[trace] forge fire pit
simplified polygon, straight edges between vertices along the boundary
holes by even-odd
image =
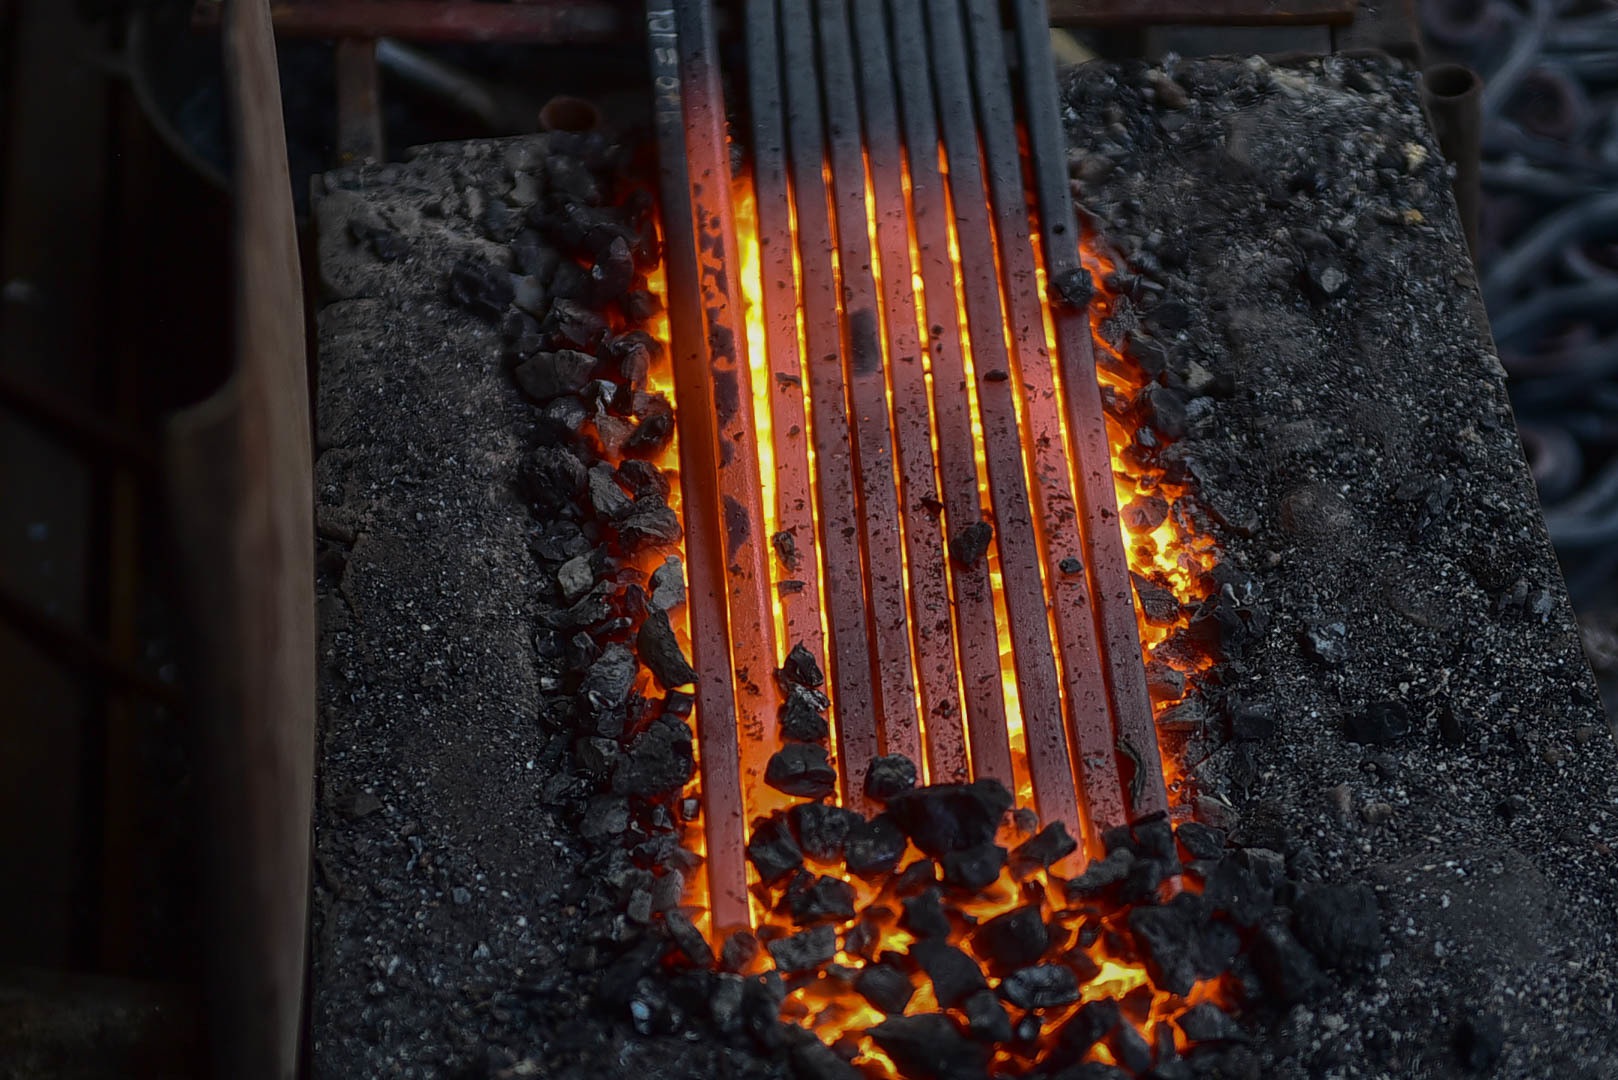
[[[312,1059],[314,1076],[1308,1076],[1615,1076],[1613,853],[1618,766],[1523,463],[1448,185],[1410,76],[1377,59],[1090,64],[1052,79],[1041,4],[1017,4],[1006,55],[992,4],[749,5],[727,123],[713,38],[695,3],[650,13],[656,135],[573,134],[427,147],[405,164],[328,173],[315,194],[322,283],[318,487],[322,663]]]

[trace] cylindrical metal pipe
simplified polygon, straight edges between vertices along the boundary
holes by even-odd
[[[1423,73],[1421,88],[1422,101],[1442,151],[1456,169],[1453,187],[1460,218],[1470,253],[1475,261],[1478,253],[1478,217],[1481,194],[1480,179],[1482,82],[1473,70],[1461,64],[1443,63],[1428,67]]]

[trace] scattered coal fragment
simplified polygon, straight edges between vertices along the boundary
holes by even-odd
[[[1176,830],[1176,838],[1192,859],[1218,859],[1223,853],[1226,836],[1223,830],[1195,821],[1187,821],[1180,824]]]
[[[825,863],[840,860],[846,845],[850,829],[863,820],[858,814],[843,808],[819,802],[796,804],[787,813],[801,848],[810,857]]]
[[[1156,626],[1171,626],[1179,620],[1181,613],[1181,605],[1171,589],[1151,579],[1135,574],[1133,580],[1141,611],[1149,624]]]
[[[947,1016],[937,1013],[926,1013],[913,1016],[892,1017],[873,1027],[868,1032],[879,1047],[890,1056],[904,1074],[930,1080],[967,1080],[985,1075],[990,1055],[988,1048],[967,1039]]]
[[[924,939],[912,945],[909,951],[933,984],[935,998],[941,1008],[952,1008],[970,994],[987,987],[987,983],[977,963],[960,950],[940,940]]]
[[[942,892],[935,886],[925,888],[920,892],[902,901],[903,912],[900,919],[900,926],[918,938],[946,938],[953,929],[942,905]]]
[[[800,641],[790,650],[781,669],[776,673],[784,688],[794,685],[815,690],[825,684],[824,676],[814,657]]]
[[[1040,868],[1047,868],[1077,850],[1077,842],[1068,833],[1063,823],[1058,821],[1048,824],[1032,837],[1011,851],[1010,862],[1014,873],[1024,876]]]
[[[645,798],[678,792],[690,778],[695,768],[690,730],[681,719],[665,715],[652,724],[637,738],[627,754],[619,762],[612,776],[613,792]]]
[[[949,548],[951,556],[957,563],[966,568],[972,568],[987,552],[993,537],[993,526],[987,522],[979,521],[963,527],[949,540]]]
[[[1032,964],[1042,957],[1049,943],[1049,934],[1039,905],[1028,905],[995,917],[981,924],[972,934],[972,945],[976,953],[987,958],[992,973],[1000,974]]]
[[[1056,1045],[1052,1055],[1053,1064],[1064,1064],[1082,1059],[1094,1045],[1107,1036],[1121,1021],[1119,1005],[1115,1000],[1104,998],[1084,1004],[1057,1030],[1055,1038]]]
[[[998,1043],[1011,1040],[1012,1030],[1010,1019],[1004,1007],[992,991],[983,990],[970,995],[962,1006],[967,1020],[968,1032],[973,1038],[983,1042]]]
[[[514,376],[519,386],[529,397],[542,404],[562,395],[580,392],[590,383],[596,360],[588,354],[568,349],[551,352],[541,352],[524,361],[515,369]]]
[[[747,846],[748,855],[764,883],[776,883],[803,865],[803,854],[785,817],[779,814],[773,814],[769,817],[755,822]]]
[[[1257,925],[1274,907],[1274,891],[1233,853],[1222,858],[1205,884],[1203,896],[1215,911],[1223,914],[1239,926],[1250,927]]]
[[[1323,984],[1324,977],[1311,954],[1300,944],[1285,925],[1275,922],[1267,922],[1260,929],[1251,946],[1251,954],[1256,968],[1268,992],[1284,1004],[1293,1004],[1307,999]]]
[[[514,299],[515,291],[509,274],[503,270],[468,260],[459,263],[452,269],[449,279],[449,293],[457,304],[492,323],[498,322]]]
[[[852,884],[837,878],[821,875],[805,888],[795,891],[789,890],[787,897],[789,911],[795,923],[803,925],[823,920],[842,922],[854,917],[855,892]]]
[[[1066,271],[1058,276],[1052,283],[1055,297],[1060,303],[1073,308],[1084,308],[1089,304],[1094,294],[1094,282],[1087,269],[1080,267]]]
[[[968,785],[937,785],[921,788],[889,800],[888,811],[902,830],[923,852],[936,857],[951,851],[960,851],[993,841],[1003,817],[1013,804],[1013,798],[1000,782],[983,778]]]
[[[845,858],[846,866],[851,873],[868,877],[886,873],[896,867],[905,850],[906,837],[889,814],[884,813],[868,821],[858,824],[850,829]]]
[[[1167,904],[1133,908],[1128,915],[1127,922],[1154,985],[1182,996],[1189,993],[1198,978],[1219,974],[1203,951],[1203,932],[1209,921],[1209,907],[1204,898],[1188,893],[1180,893]]]
[[[1142,496],[1134,499],[1121,508],[1121,515],[1126,525],[1133,531],[1148,532],[1162,524],[1168,513],[1168,502],[1159,496]]]
[[[837,950],[837,937],[835,929],[829,925],[824,925],[770,942],[766,946],[778,970],[787,974],[810,970],[832,959]]]
[[[885,803],[912,790],[916,785],[918,774],[915,764],[902,755],[889,755],[876,758],[872,761],[867,773],[864,786],[866,795],[873,800]]]
[[[944,881],[952,886],[971,891],[976,891],[985,888],[996,880],[1005,864],[1007,856],[1006,849],[992,843],[985,843],[960,851],[946,851],[941,858]]]
[[[836,789],[837,773],[830,763],[825,748],[814,744],[790,743],[774,754],[766,765],[765,782],[773,788],[793,796],[816,799],[831,795]]]
[[[665,914],[665,925],[678,950],[696,967],[707,968],[712,966],[715,958],[711,948],[703,934],[681,910],[675,909]]]
[[[1335,667],[1345,662],[1350,654],[1347,638],[1348,633],[1346,624],[1340,621],[1311,623],[1305,630],[1303,640],[1306,653],[1323,664]]]
[[[886,1013],[901,1013],[913,994],[915,989],[907,975],[891,965],[879,963],[865,966],[856,978],[855,989],[874,1007]]]
[[[785,700],[780,710],[781,734],[788,739],[801,742],[823,742],[829,737],[829,725],[824,714],[829,705],[829,699],[820,691],[793,684],[787,692]]]
[[[1101,897],[1123,883],[1135,861],[1134,853],[1125,847],[1111,852],[1103,859],[1092,861],[1079,876],[1069,881],[1066,888],[1067,894],[1071,899],[1093,899]]]
[[[1409,734],[1411,729],[1409,711],[1403,703],[1398,701],[1372,703],[1362,712],[1345,717],[1343,721],[1343,733],[1348,742],[1378,746],[1395,743]]]
[[[1268,705],[1235,701],[1228,704],[1228,712],[1231,737],[1238,741],[1262,741],[1273,736],[1276,729],[1273,711]]]
[[[673,689],[695,683],[698,674],[687,661],[675,636],[667,610],[653,610],[646,615],[636,635],[636,647],[641,661],[653,675],[663,689]]]
[[[1379,908],[1374,890],[1363,884],[1321,886],[1310,890],[1293,903],[1294,925],[1298,939],[1328,967],[1342,969],[1364,967],[1376,958],[1381,944]]]
[[[1205,1002],[1191,1008],[1176,1019],[1175,1023],[1192,1043],[1247,1042],[1249,1037],[1236,1021],[1216,1005]]]
[[[1063,964],[1043,964],[1022,968],[1004,979],[999,986],[999,993],[1015,1006],[1026,1009],[1054,1008],[1076,1002],[1079,997],[1079,988],[1075,972]]]
[[[1462,1020],[1455,1032],[1455,1050],[1462,1066],[1470,1071],[1482,1073],[1492,1070],[1503,1053],[1505,1038],[1504,1028],[1498,1016],[1487,1012],[1469,1016]]]

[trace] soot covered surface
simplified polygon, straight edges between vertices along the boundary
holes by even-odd
[[[1377,956],[1344,960],[1342,985],[1290,1007],[1270,1003],[1278,1022],[1259,1043],[1268,1076],[1618,1076],[1614,1029],[1618,968],[1615,753],[1521,452],[1439,154],[1417,108],[1412,78],[1367,61],[1330,60],[1280,70],[1256,61],[1186,61],[1164,68],[1087,65],[1066,78],[1067,119],[1077,199],[1127,272],[1107,333],[1133,357],[1161,370],[1186,434],[1161,459],[1196,480],[1222,553],[1228,655],[1201,715],[1188,713],[1197,815],[1230,828],[1235,842],[1280,852],[1304,897],[1315,882],[1374,885],[1384,934]]]

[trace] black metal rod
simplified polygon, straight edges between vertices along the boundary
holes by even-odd
[[[1447,63],[1430,66],[1422,72],[1421,97],[1441,150],[1457,170],[1452,187],[1469,251],[1475,262],[1478,251],[1478,230],[1481,196],[1482,82],[1472,69],[1460,64]]]

